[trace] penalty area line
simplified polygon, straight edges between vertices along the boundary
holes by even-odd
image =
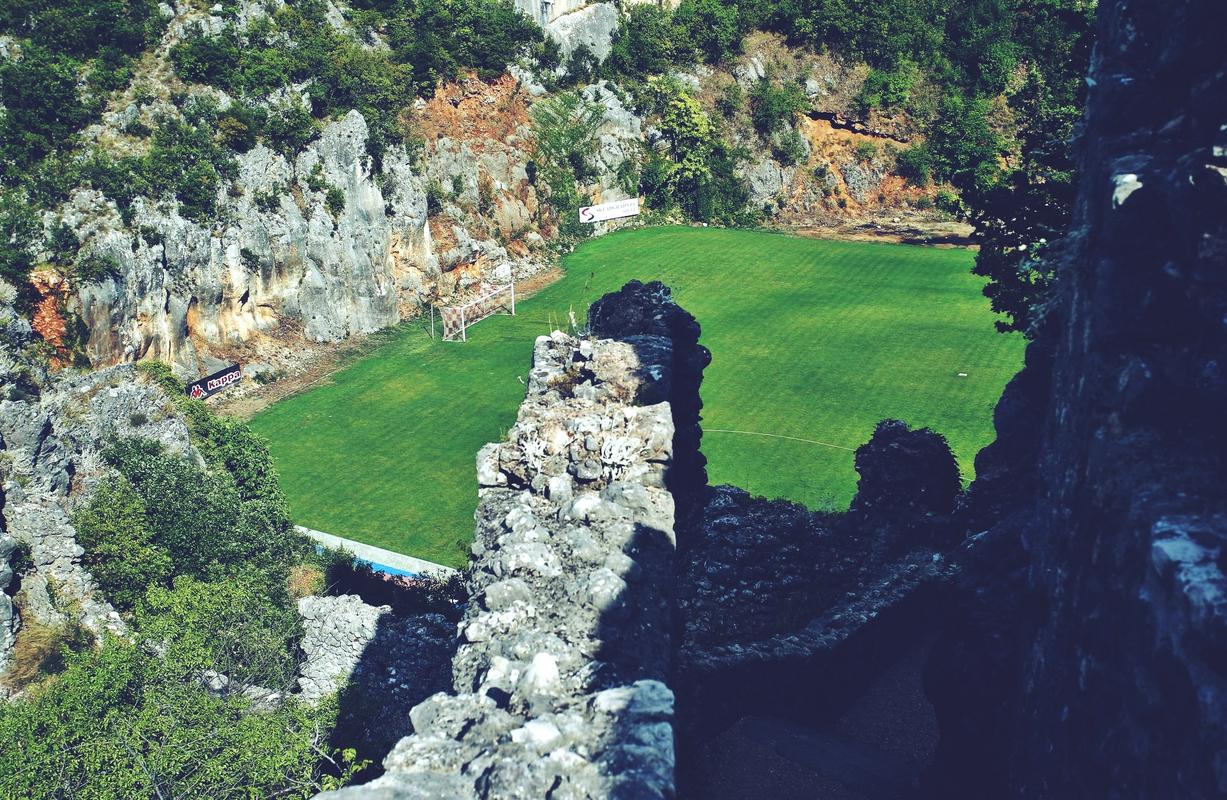
[[[789,440],[814,444],[830,448],[843,450],[851,452],[855,452],[856,448],[847,447],[829,443],[797,437],[766,433],[740,430],[708,428],[704,427],[702,433],[715,432],[748,435]]]

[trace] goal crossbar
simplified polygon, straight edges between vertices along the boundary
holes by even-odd
[[[481,293],[478,297],[459,305],[443,307],[439,309],[443,325],[443,341],[467,341],[467,328],[479,321],[500,312],[515,315],[515,289],[514,282],[500,286],[483,286]]]

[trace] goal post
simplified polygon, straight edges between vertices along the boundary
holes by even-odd
[[[467,341],[467,328],[488,317],[498,313],[515,314],[515,282],[496,286],[483,283],[476,297],[462,304],[439,308],[443,329],[442,341]]]

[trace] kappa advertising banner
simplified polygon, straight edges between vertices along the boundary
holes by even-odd
[[[581,223],[592,223],[638,215],[640,211],[639,198],[634,198],[625,200],[615,201],[579,208],[579,219]]]
[[[233,384],[238,383],[241,378],[241,365],[237,363],[191,384],[186,387],[187,395],[193,399],[204,399],[211,396]]]

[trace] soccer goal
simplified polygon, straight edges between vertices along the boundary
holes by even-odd
[[[439,311],[443,328],[443,341],[467,341],[467,328],[479,321],[500,312],[515,315],[515,283],[496,286],[482,282],[477,297],[460,305],[440,307]],[[432,329],[434,308],[432,305]]]

